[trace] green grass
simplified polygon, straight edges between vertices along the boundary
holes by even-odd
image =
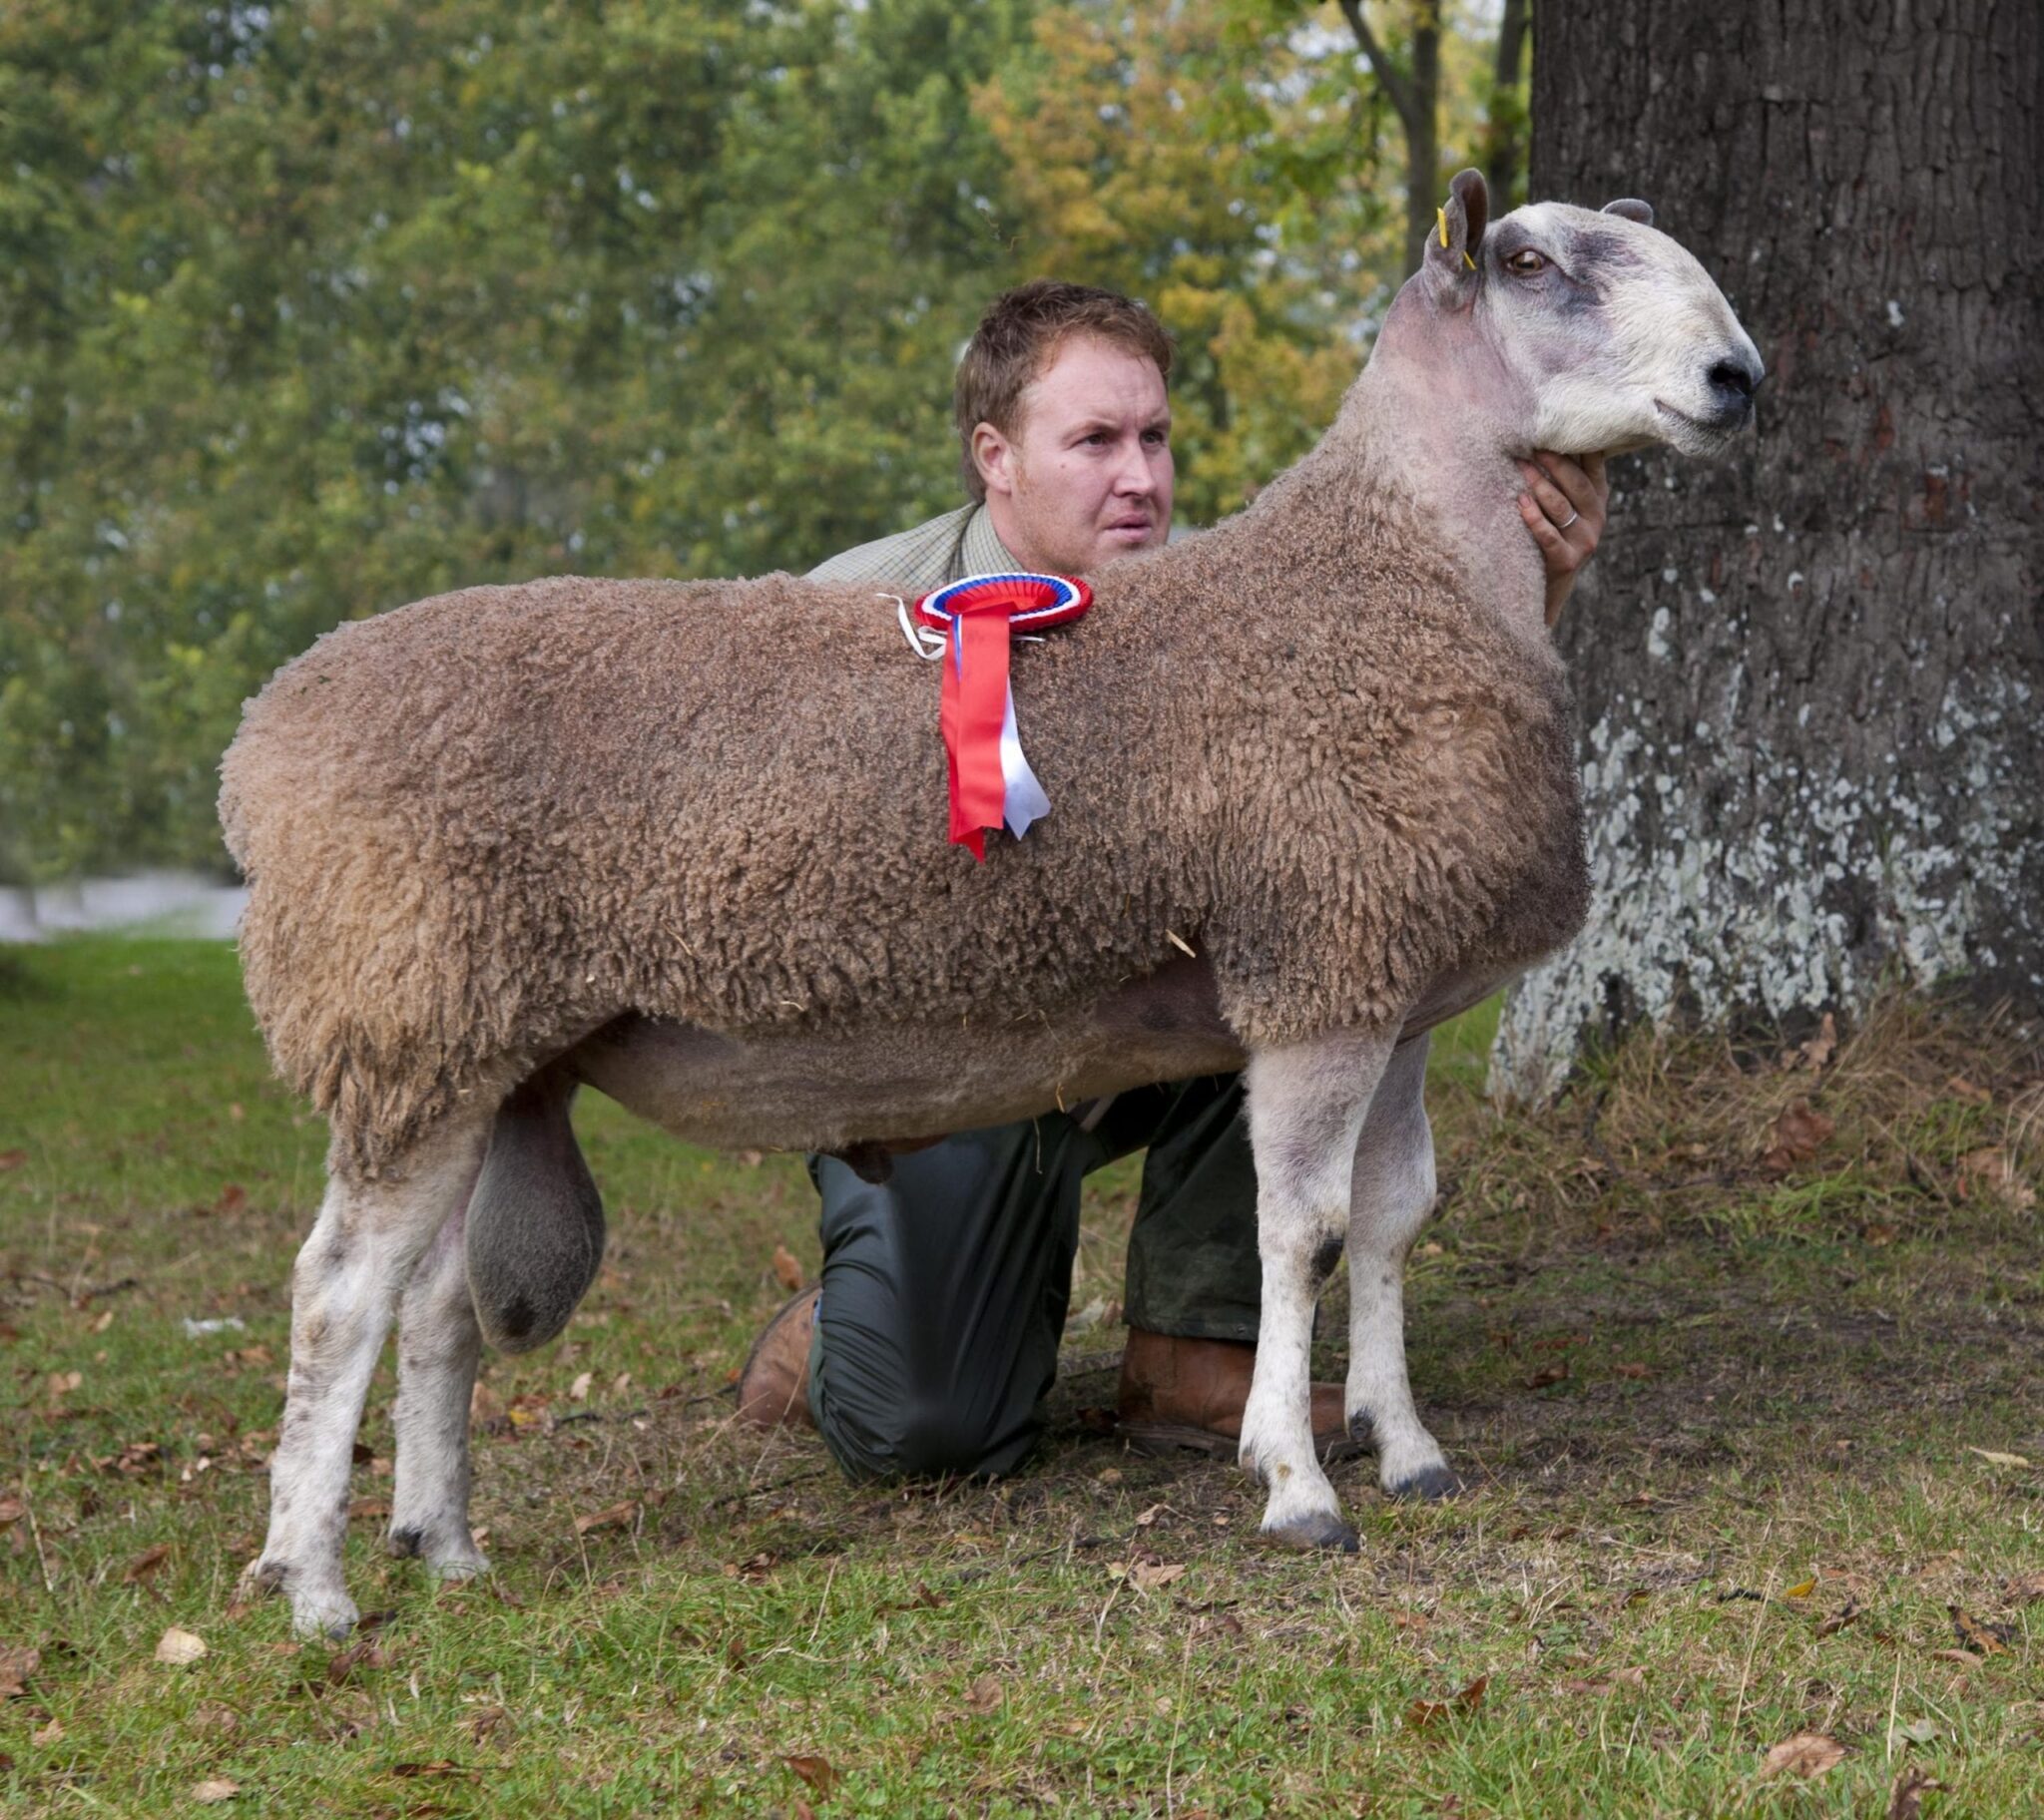
[[[1074,1333],[1050,1439],[1005,1485],[847,1486],[811,1438],[735,1432],[725,1387],[760,1321],[780,1301],[774,1246],[815,1265],[813,1199],[793,1158],[718,1158],[674,1143],[596,1101],[577,1115],[613,1223],[605,1272],[561,1344],[485,1370],[504,1418],[478,1434],[474,1518],[499,1569],[488,1583],[441,1592],[378,1549],[390,1451],[388,1367],[372,1392],[347,1571],[364,1609],[389,1613],[355,1655],[291,1642],[280,1604],[234,1605],[235,1576],[258,1543],[286,1344],[288,1263],[319,1194],[323,1129],[270,1083],[224,947],[93,938],[7,956],[0,996],[0,1647],[41,1651],[21,1695],[0,1702],[0,1813],[185,1812],[209,1777],[238,1783],[237,1809],[292,1814],[961,1813],[1550,1815],[1885,1814],[1898,1775],[1927,1773],[1926,1816],[2044,1811],[2044,1473],[1971,1450],[2044,1462],[2044,1291],[2035,1206],[2040,1071],[1996,1032],[1903,1011],[1877,1019],[1819,1072],[1693,1045],[1639,1043],[1601,1061],[1551,1115],[1498,1122],[1478,1097],[1492,1009],[1441,1033],[1433,1067],[1444,1207],[1412,1260],[1409,1337],[1420,1405],[1476,1489],[1448,1507],[1386,1505],[1362,1462],[1336,1471],[1364,1547],[1345,1560],[1274,1553],[1256,1539],[1260,1499],[1229,1465],[1126,1455],[1085,1414],[1112,1400],[1116,1329]],[[1072,1306],[1117,1299],[1135,1176],[1127,1164],[1095,1179]],[[1778,1115],[1800,1097],[1835,1119],[1835,1135],[1783,1172],[1760,1165]],[[1761,1775],[1766,1748],[1803,1729],[1835,1737],[1848,1754],[1815,1780]],[[186,1667],[153,1660],[169,1625],[201,1634],[209,1653]],[[1954,1607],[1999,1645],[1960,1653]],[[1320,1327],[1342,1332],[1337,1284]]]

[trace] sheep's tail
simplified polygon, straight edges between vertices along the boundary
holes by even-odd
[[[465,1242],[468,1283],[483,1335],[492,1345],[511,1353],[530,1351],[559,1334],[596,1277],[605,1249],[605,1218],[601,1199],[577,1143],[568,1114],[576,1083],[562,1071],[544,1071],[510,1094],[496,1115],[487,1153],[466,1213]]]

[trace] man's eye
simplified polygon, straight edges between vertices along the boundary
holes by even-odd
[[[1507,256],[1503,261],[1505,268],[1516,275],[1525,276],[1535,275],[1546,268],[1549,263],[1548,259],[1536,250],[1529,248],[1522,248]]]
[[[1145,433],[1145,440],[1150,446],[1157,447],[1165,446],[1168,440],[1167,432],[1152,430]]]

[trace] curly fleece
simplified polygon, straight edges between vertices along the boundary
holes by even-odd
[[[223,767],[222,822],[252,888],[241,941],[247,988],[278,1073],[331,1119],[335,1169],[357,1178],[384,1172],[459,1100],[497,1095],[610,1020],[636,1012],[721,1032],[1003,1019],[1087,1002],[1170,961],[1180,936],[1214,966],[1223,1013],[1247,1049],[1398,1021],[1431,982],[1463,967],[1518,967],[1577,929],[1588,898],[1565,682],[1557,659],[1469,607],[1404,488],[1345,417],[1313,453],[1216,531],[1111,567],[1080,625],[1013,654],[1018,716],[1055,811],[1019,843],[996,837],[982,866],[948,843],[937,674],[905,651],[892,607],[867,586],[766,579],[691,584],[570,578],[454,592],[337,629],[279,672],[252,703]]]

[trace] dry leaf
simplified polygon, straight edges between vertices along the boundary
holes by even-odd
[[[1762,1168],[1771,1173],[1785,1173],[1796,1164],[1808,1160],[1834,1136],[1834,1121],[1811,1107],[1807,1101],[1796,1101],[1780,1116],[1772,1130],[1770,1145],[1761,1159]]]
[[[504,1419],[505,1411],[502,1401],[487,1385],[479,1380],[471,1389],[470,1422],[474,1427],[486,1427]]]
[[[171,1665],[187,1665],[200,1659],[208,1652],[208,1646],[198,1634],[174,1625],[164,1632],[155,1648],[155,1659],[160,1663]]]
[[[636,1502],[626,1501],[596,1512],[576,1517],[575,1531],[579,1537],[598,1530],[630,1527],[637,1516],[640,1508]]]
[[[4,1531],[23,1518],[26,1513],[26,1507],[22,1499],[16,1495],[0,1496],[0,1531]]]
[[[427,1761],[400,1762],[392,1765],[388,1773],[395,1777],[410,1779],[417,1778],[445,1778],[468,1779],[473,1777],[476,1771],[446,1758]]]
[[[1894,1782],[1887,1811],[1887,1820],[1920,1820],[1923,1793],[1941,1789],[1943,1785],[1931,1778],[1927,1772],[1916,1765],[1903,1768]]]
[[[330,1685],[339,1686],[346,1684],[357,1668],[372,1670],[386,1666],[389,1658],[385,1652],[373,1642],[361,1642],[335,1654],[327,1663],[326,1678]]]
[[[29,1152],[21,1148],[12,1148],[0,1152],[0,1172],[20,1167],[26,1164]]]
[[[821,1797],[827,1798],[842,1779],[840,1773],[824,1758],[818,1755],[790,1755],[782,1758],[790,1770]]]
[[[1129,1578],[1139,1591],[1147,1593],[1169,1585],[1183,1577],[1187,1570],[1183,1564],[1150,1564],[1138,1562],[1130,1566]]]
[[[46,1748],[61,1742],[66,1734],[65,1728],[60,1720],[53,1717],[48,1722],[31,1733],[31,1740],[35,1745]]]
[[[1953,1662],[1967,1668],[1977,1667],[1983,1662],[1984,1656],[1963,1648],[1947,1647],[1931,1651],[1933,1658]]]
[[[213,1209],[216,1214],[230,1214],[240,1211],[248,1202],[247,1190],[240,1184],[231,1182],[226,1184]]]
[[[2012,1626],[1987,1624],[1973,1617],[1955,1603],[1947,1606],[1960,1644],[1983,1655],[2008,1653],[2013,1633]]]
[[[39,1650],[33,1647],[0,1648],[0,1700],[20,1696],[24,1691],[26,1683],[39,1667],[42,1658]]]
[[[501,1731],[511,1727],[510,1713],[503,1705],[491,1704],[478,1709],[467,1717],[463,1722],[473,1741],[480,1746]]]
[[[392,1509],[389,1500],[377,1498],[359,1498],[351,1501],[347,1508],[348,1521],[374,1521],[389,1517]]]
[[[629,1370],[617,1374],[610,1386],[610,1394],[615,1397],[622,1397],[631,1389],[633,1381]]]
[[[1846,1604],[1836,1613],[1823,1619],[1817,1626],[1816,1635],[1820,1638],[1832,1635],[1852,1622],[1860,1613],[1860,1607],[1855,1598],[1848,1597]]]
[[[1433,1701],[1416,1698],[1409,1703],[1405,1714],[1407,1725],[1415,1729],[1425,1729],[1453,1713],[1472,1713],[1482,1704],[1489,1677],[1486,1673],[1476,1678],[1445,1700]]]
[[[1557,1363],[1540,1369],[1523,1381],[1527,1389],[1540,1389],[1565,1381],[1569,1376],[1568,1360],[1564,1359]]]
[[[1135,1523],[1138,1528],[1148,1528],[1153,1526],[1161,1515],[1170,1508],[1166,1505],[1161,1503],[1150,1506],[1137,1516]]]
[[[2012,1578],[2008,1585],[2010,1598],[2017,1604],[2027,1604],[2044,1598],[2044,1573],[2032,1573]]]
[[[228,1778],[210,1778],[197,1783],[191,1791],[192,1798],[202,1804],[215,1804],[231,1800],[240,1793],[240,1785]]]
[[[974,1711],[982,1714],[992,1712],[1003,1703],[1004,1689],[999,1677],[991,1672],[975,1677],[964,1697],[965,1704]]]
[[[1789,1773],[1808,1779],[1825,1773],[1842,1761],[1847,1753],[1844,1746],[1825,1733],[1799,1732],[1772,1747],[1766,1754],[1760,1773],[1763,1778]]]
[[[124,1584],[143,1584],[161,1568],[172,1552],[170,1544],[159,1544],[145,1551],[131,1562],[123,1572],[122,1579]]]
[[[1993,1465],[2015,1468],[2028,1468],[2032,1463],[2025,1457],[2010,1453],[1987,1450],[1969,1445],[1967,1449]]]
[[[1807,1598],[1814,1591],[1817,1583],[1814,1578],[1809,1578],[1786,1590],[1783,1596],[1792,1599]]]
[[[2036,1188],[2015,1166],[2006,1152],[1998,1148],[1988,1147],[1974,1150],[1961,1158],[1958,1167],[1958,1184],[1962,1193],[1970,1195],[1976,1192],[1999,1201],[2016,1211],[2027,1211],[2037,1204]]]
[[[780,1285],[790,1293],[798,1292],[803,1285],[803,1271],[799,1261],[783,1244],[776,1244],[771,1260],[773,1273]]]
[[[1640,1361],[1619,1362],[1615,1367],[1616,1374],[1629,1379],[1642,1380],[1652,1376],[1650,1366]]]
[[[569,1393],[570,1400],[576,1402],[586,1401],[593,1383],[593,1372],[584,1370],[572,1382]]]
[[[1829,1062],[1837,1046],[1838,1039],[1834,1016],[1828,1011],[1823,1014],[1817,1033],[1799,1047],[1801,1065],[1814,1072],[1820,1072]]]
[[[1860,1234],[1862,1241],[1871,1247],[1880,1248],[1893,1244],[1899,1236],[1898,1228],[1890,1222],[1876,1221],[1863,1226]]]

